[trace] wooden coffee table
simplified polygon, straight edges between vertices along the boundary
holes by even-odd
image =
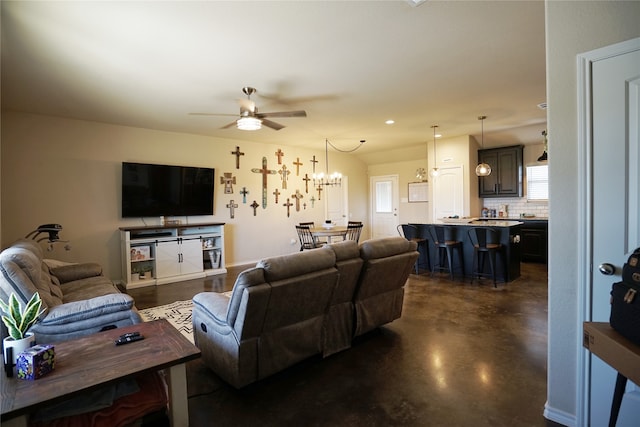
[[[201,357],[201,352],[176,329],[163,319],[110,330],[73,340],[55,343],[55,367],[54,371],[39,379],[31,381],[5,377],[3,369],[1,385],[1,415],[2,425],[26,426],[29,413],[41,407],[67,399],[91,390],[151,371],[166,370],[169,389],[169,415],[173,427],[188,427],[188,410],[185,362]],[[121,334],[139,331],[146,339],[119,346],[113,343]]]

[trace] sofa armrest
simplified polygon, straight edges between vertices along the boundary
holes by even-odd
[[[61,283],[65,283],[86,278],[98,276],[102,275],[102,265],[95,263],[81,263],[79,264],[72,264],[51,268],[50,271]]]
[[[230,300],[229,296],[223,294],[211,292],[203,292],[193,296],[194,311],[197,311],[205,315],[212,320],[211,326],[215,329],[217,333],[224,335],[231,333],[232,329],[226,320],[226,316]]]
[[[131,310],[134,306],[134,300],[130,295],[122,293],[115,293],[85,300],[69,302],[50,308],[38,324],[43,326],[60,325],[80,322],[117,312]]]

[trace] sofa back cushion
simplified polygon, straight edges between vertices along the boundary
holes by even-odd
[[[339,273],[339,281],[332,298],[332,304],[338,304],[352,301],[363,263],[357,242],[352,239],[327,245],[322,249],[326,250],[330,250],[334,252],[336,259],[336,267]]]
[[[36,242],[29,240],[20,240],[0,253],[0,268],[2,293],[1,297],[5,300],[13,292],[23,306],[35,292],[39,293],[43,303],[43,308],[50,308],[62,304],[62,293],[58,284],[52,280],[47,268],[42,261],[43,252]]]
[[[360,244],[360,254],[365,264],[364,265],[356,295],[356,299],[364,299],[368,297],[403,287],[416,260],[419,255],[416,243],[400,236],[369,240]]]

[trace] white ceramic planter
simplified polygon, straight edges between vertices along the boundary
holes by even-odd
[[[25,338],[18,340],[14,340],[13,338],[9,337],[4,338],[3,343],[3,354],[5,362],[6,364],[7,360],[7,348],[12,348],[13,350],[12,358],[11,363],[15,365],[17,360],[18,355],[25,350],[35,344],[35,337],[33,333],[27,331]]]

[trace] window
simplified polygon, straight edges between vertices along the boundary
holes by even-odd
[[[527,201],[548,201],[548,165],[534,165],[526,167],[527,179]]]

